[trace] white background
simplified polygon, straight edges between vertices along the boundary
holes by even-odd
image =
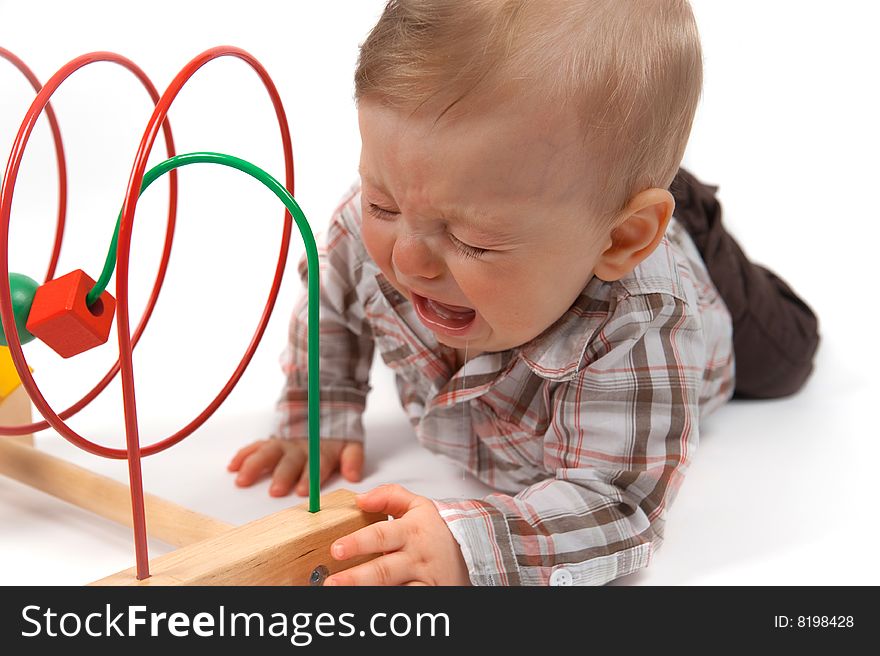
[[[634,584],[879,584],[875,498],[880,441],[875,417],[878,355],[873,277],[877,255],[877,125],[876,72],[880,51],[874,30],[880,13],[873,3],[778,0],[729,3],[692,0],[704,47],[705,86],[685,164],[702,179],[719,186],[727,224],[750,255],[787,279],[820,315],[823,340],[813,379],[797,397],[779,401],[729,404],[706,421],[700,449],[668,519],[665,542],[648,569],[619,581]],[[114,50],[136,61],[162,91],[187,61],[211,45],[234,44],[254,54],[270,72],[285,103],[293,135],[297,200],[318,231],[355,175],[359,145],[351,82],[358,45],[382,10],[381,0],[322,2],[0,2],[0,43],[26,60],[43,81],[76,55],[97,50]],[[283,209],[258,183],[220,167],[191,167],[181,172],[181,203],[171,267],[155,314],[135,356],[143,443],[152,443],[188,423],[214,396],[240,359],[259,316],[274,268]],[[80,267],[98,277],[150,104],[135,78],[111,64],[84,69],[68,81],[53,99],[65,140],[70,178],[69,224],[58,274]],[[246,522],[292,502],[267,498],[265,483],[251,490],[237,490],[223,467],[237,447],[266,436],[283,379],[277,363],[299,283],[291,266],[266,336],[245,376],[222,409],[187,442],[144,463],[148,490],[231,522]],[[0,584],[83,583],[132,565],[130,533],[3,478],[0,482]],[[183,91],[170,114],[179,152],[211,150],[236,154],[283,178],[278,131],[270,103],[254,73],[241,61],[224,58],[205,67]],[[394,480],[422,494],[440,496],[479,494],[484,488],[418,446],[394,395],[391,373],[378,362],[366,420],[368,435],[367,478],[355,490]],[[44,121],[35,132],[16,190],[10,250],[11,269],[41,279],[48,261],[57,191],[50,135]],[[117,357],[113,337],[107,346],[66,361],[35,341],[25,349],[39,384],[56,411],[83,396]],[[166,203],[163,182],[155,184],[139,205],[133,251],[133,317],[145,304],[161,249]],[[13,67],[0,62],[0,160],[6,155],[33,93]],[[70,424],[103,444],[123,445],[118,382]],[[48,431],[38,438],[40,447],[124,481],[124,465],[82,454]],[[289,262],[295,264],[303,249],[295,238]],[[152,161],[164,159],[160,139]],[[156,542],[151,554],[168,550]]]

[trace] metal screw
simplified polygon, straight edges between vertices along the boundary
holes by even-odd
[[[323,565],[320,565],[314,569],[310,576],[309,583],[312,586],[322,586],[325,580],[329,575],[329,571],[327,567]]]

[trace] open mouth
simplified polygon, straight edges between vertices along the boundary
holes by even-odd
[[[473,324],[476,317],[475,309],[447,304],[412,293],[414,305],[420,318],[429,328],[441,330],[445,332],[462,333]]]

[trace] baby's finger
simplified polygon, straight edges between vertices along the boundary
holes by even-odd
[[[309,469],[308,462],[303,470],[299,479],[295,487],[295,493],[300,496],[304,496],[308,495]]]
[[[411,557],[402,552],[395,552],[375,559],[335,574],[325,580],[324,585],[345,586],[385,586],[398,585],[412,580]]]
[[[280,445],[274,442],[267,442],[259,449],[246,458],[242,464],[235,482],[239,486],[248,486],[255,482],[264,472],[272,470],[282,455],[282,449]]]
[[[306,454],[299,451],[297,451],[281,458],[273,473],[272,480],[269,490],[270,496],[283,496],[289,493],[295,482],[300,475],[306,460]]]
[[[335,457],[333,458],[324,456],[320,460],[319,485],[323,484],[327,479],[339,465],[339,459]],[[296,487],[296,493],[302,496],[309,495],[310,467],[305,467],[301,477]]]
[[[260,448],[265,442],[263,441],[258,441],[240,449],[233,457],[228,466],[228,471],[237,471],[240,467],[243,461],[251,454]]]
[[[356,442],[350,442],[343,447],[340,457],[340,469],[343,476],[348,480],[352,482],[357,482],[361,480],[364,460],[364,447],[362,443]]]
[[[356,504],[363,510],[370,512],[381,512],[396,517],[400,517],[410,510],[415,505],[419,505],[421,498],[402,486],[395,484],[385,484],[377,487],[365,493],[356,496]]]
[[[408,531],[405,521],[396,520],[392,521],[381,521],[360,529],[335,541],[331,546],[330,553],[335,560],[345,560],[357,556],[397,551],[406,545]]]

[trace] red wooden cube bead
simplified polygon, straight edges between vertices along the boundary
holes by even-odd
[[[40,339],[64,358],[68,358],[100,345],[107,341],[115,312],[116,301],[109,292],[104,291],[90,308],[86,304],[86,297],[96,283],[83,270],[77,270],[45,283],[36,292],[27,323],[27,330]]]

